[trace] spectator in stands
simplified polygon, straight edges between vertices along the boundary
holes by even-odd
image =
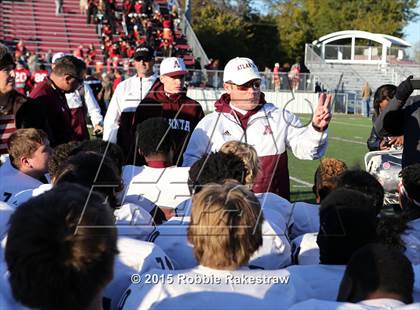
[[[58,16],[62,14],[63,12],[63,0],[55,0],[56,9],[55,12],[56,16]]]
[[[378,117],[375,122],[375,127],[376,131],[380,137],[389,136],[398,136],[403,135],[404,139],[403,147],[402,166],[403,168],[414,163],[420,163],[420,96],[414,96],[410,97],[414,89],[411,83],[413,76],[410,76],[397,87],[395,97],[391,99],[389,104]]]
[[[88,0],[87,17],[87,24],[89,24],[93,23],[95,17],[98,11],[98,9],[97,5],[96,0]]]
[[[42,105],[38,102],[34,101],[19,93],[15,89],[15,63],[11,54],[5,45],[0,44],[0,129],[0,155],[6,153],[7,153],[7,141],[11,134],[19,128],[37,128],[42,129],[48,133],[48,127],[43,112]]]
[[[112,280],[114,259],[118,251],[116,242],[117,238],[116,230],[113,226],[114,220],[111,208],[103,201],[103,197],[80,186],[72,184],[63,184],[21,205],[11,217],[5,252],[5,257],[10,275],[9,279],[14,297],[17,301],[30,308],[45,309],[102,309],[102,292],[106,285]],[[95,225],[95,229],[90,228]]]
[[[80,0],[80,14],[85,15],[87,14],[88,6],[88,1],[86,0]]]
[[[28,68],[30,72],[34,72],[39,64],[40,62],[38,55],[36,53],[32,53],[34,54],[28,52],[27,63]]]
[[[24,190],[36,188],[47,181],[44,175],[47,171],[47,165],[51,152],[47,135],[41,130],[29,128],[27,129],[19,129],[12,134],[8,140],[7,144],[7,148],[9,155],[4,164],[0,168],[0,176],[1,180],[0,187],[1,199],[6,202],[13,196],[19,192]]]
[[[362,115],[365,117],[369,117],[370,111],[370,100],[372,93],[372,91],[367,81],[366,81],[363,86],[361,93],[362,101]]]
[[[372,118],[373,125],[381,112],[388,106],[390,101],[395,95],[396,90],[396,86],[390,84],[386,84],[379,87],[376,91],[374,95],[373,104],[374,112]],[[376,132],[374,125],[371,131],[370,137],[368,139],[367,144],[370,151],[385,150],[389,150],[393,146],[398,148],[403,145],[403,136],[393,137],[385,137],[381,138]]]
[[[44,119],[46,118],[50,127],[49,138],[50,142],[53,147],[60,144],[76,139],[75,132],[73,131],[71,113],[66,100],[65,93],[70,93],[75,91],[83,82],[86,69],[86,65],[83,61],[78,59],[73,56],[64,56],[57,60],[49,78],[38,84],[32,91],[30,95],[31,97],[40,101],[45,111]]]
[[[319,213],[320,221],[320,227],[317,239],[317,243],[319,247],[319,260],[321,264],[343,265],[347,264],[352,254],[362,246],[376,241],[376,214],[372,206],[372,200],[364,194],[353,190],[340,188],[330,193],[321,204]]]
[[[15,53],[15,57],[16,61],[22,60],[21,59],[21,57],[26,55],[27,51],[27,49],[23,42],[23,40],[19,40],[17,44],[16,43]]]
[[[174,133],[174,141],[175,145],[174,156],[175,163],[179,166],[182,162],[182,155],[188,142],[192,132],[200,120],[205,116],[200,104],[196,101],[186,96],[185,81],[185,77],[188,72],[182,59],[180,58],[170,57],[172,58],[166,58],[161,62],[160,69],[160,78],[155,82],[150,91],[137,107],[135,117],[133,123],[133,130],[139,124],[145,120],[152,117],[163,117],[167,118]]]
[[[41,82],[49,75],[49,71],[48,71],[43,63],[41,63],[37,69],[33,72],[32,73],[32,79],[31,83],[35,86],[37,84]]]
[[[22,61],[18,61],[16,66],[15,75],[16,75],[15,80],[15,89],[22,94],[27,95],[29,91],[30,91],[32,87],[31,78],[31,72],[25,67],[25,63]]]
[[[103,73],[101,77],[102,77],[102,79],[101,83],[102,87],[98,95],[98,99],[101,103],[102,100],[106,108],[107,111],[111,100],[112,96],[113,93],[112,88],[113,83],[109,75],[105,73]]]
[[[371,244],[363,247],[356,251],[349,261],[343,278],[340,287],[337,300],[342,301],[360,304],[364,306],[378,308],[397,308],[413,302],[414,272],[409,260],[399,251],[380,244]]]
[[[116,143],[121,146],[126,156],[128,155],[134,137],[132,124],[133,124],[134,113],[141,101],[147,94],[156,81],[157,77],[153,70],[154,62],[154,50],[148,46],[137,47],[134,57],[134,63],[137,73],[136,75],[120,83],[113,94],[109,107],[104,120],[104,131],[103,140]]]
[[[331,96],[321,96],[312,120],[312,124],[306,127],[302,126],[299,119],[293,114],[278,108],[272,104],[265,102],[264,96],[259,89],[261,80],[258,69],[251,59],[238,57],[229,61],[224,70],[224,87],[227,92],[215,103],[216,111],[208,115],[199,123],[192,136],[184,155],[184,165],[190,166],[199,158],[205,154],[219,149],[226,141],[247,139],[247,143],[254,145],[261,160],[261,173],[255,181],[253,189],[256,193],[271,191],[289,200],[290,194],[286,147],[290,147],[297,157],[303,159],[315,159],[321,157],[325,151],[327,142],[327,128],[331,117],[329,110]]]

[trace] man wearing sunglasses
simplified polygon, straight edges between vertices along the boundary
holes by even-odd
[[[185,77],[188,72],[182,58],[170,57],[165,59],[161,62],[160,69],[160,76],[150,91],[137,108],[132,128],[134,136],[138,124],[149,118],[160,117],[168,119],[174,138],[174,162],[169,164],[181,165],[182,161],[182,155],[188,142],[192,132],[200,120],[205,116],[200,104],[196,101],[186,96],[185,81]],[[130,152],[132,155],[135,151],[133,147]]]
[[[304,126],[296,116],[290,112],[265,101],[264,95],[260,90],[261,78],[257,67],[251,59],[238,57],[229,61],[225,67],[223,76],[225,92],[215,104],[216,110],[201,120],[194,131],[184,154],[183,166],[190,166],[203,155],[212,151],[217,151],[227,141],[236,140],[250,144],[256,149],[260,163],[260,172],[254,182],[253,191],[257,193],[272,192],[290,200],[290,189],[287,159],[287,148],[291,149],[294,155],[300,159],[318,159],[325,153],[327,142],[327,129],[330,119],[329,107],[331,100],[330,96],[321,95],[310,125]]]
[[[41,104],[45,112],[44,116],[47,120],[50,130],[48,136],[51,147],[77,139],[75,133],[72,127],[72,116],[66,100],[65,93],[70,93],[78,89],[83,82],[86,70],[86,64],[81,60],[71,55],[67,55],[60,58],[55,62],[50,76],[45,79],[36,85],[30,94],[30,97],[38,100]]]
[[[154,63],[154,50],[148,46],[142,46],[137,48],[133,56],[133,62],[137,72],[135,76],[129,78],[119,83],[112,97],[106,114],[104,120],[104,125],[103,140],[113,142],[121,146],[125,154],[128,154],[132,142],[134,138],[131,131],[134,114],[138,105],[141,101],[148,93],[152,86],[156,82],[157,76],[153,71]]]

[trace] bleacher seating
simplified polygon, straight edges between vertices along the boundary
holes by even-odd
[[[19,39],[22,39],[29,51],[41,54],[46,53],[50,48],[53,52],[72,52],[81,44],[86,45],[93,44],[97,51],[96,60],[102,59],[102,55],[100,47],[100,41],[96,31],[95,25],[87,25],[85,16],[80,14],[79,0],[65,0],[63,6],[64,10],[64,14],[56,17],[54,1],[48,0],[23,0],[21,1],[2,1],[0,4],[0,18],[2,29],[0,33],[0,39],[13,48]]]

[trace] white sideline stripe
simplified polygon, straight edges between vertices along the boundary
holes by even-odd
[[[332,118],[331,123],[340,124],[346,125],[349,126],[353,126],[367,128],[372,128],[372,126],[370,125],[356,124],[348,123],[344,122],[336,121],[333,119]]]
[[[293,181],[301,184],[306,186],[307,187],[312,187],[313,184],[307,182],[292,176],[289,176],[289,179]]]
[[[348,139],[337,137],[329,137],[330,139],[338,141],[353,143],[355,144],[366,145],[366,143],[364,142]]]

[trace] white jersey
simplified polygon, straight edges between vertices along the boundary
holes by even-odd
[[[36,188],[44,183],[34,178],[29,176],[14,168],[11,163],[9,156],[0,168],[0,201],[8,202],[14,195],[23,190],[32,189]]]
[[[0,239],[3,239],[6,234],[8,230],[8,222],[12,213],[14,212],[14,208],[7,204],[8,203],[0,202]],[[0,259],[1,261],[1,256]]]
[[[151,214],[141,206],[130,203],[122,205],[114,211],[115,223],[117,227],[119,236],[129,236],[136,239],[142,240],[146,240],[150,234],[155,230]],[[22,191],[15,195],[12,199],[11,205],[16,207],[30,199],[44,193],[52,188],[52,184],[43,184],[37,188]]]
[[[188,175],[189,167],[178,167],[174,166],[165,168],[154,168],[147,166],[136,166],[128,165],[123,167],[122,177],[125,185],[124,196],[123,201],[137,203],[145,198],[149,200],[159,207],[174,208],[183,201],[191,197],[188,186]]]
[[[320,263],[319,256],[319,248],[317,242],[316,243],[317,237],[317,233],[307,233],[296,238],[291,242],[293,261],[294,264],[303,265],[311,265]]]
[[[290,235],[291,239],[295,238],[306,233],[314,233],[319,231],[319,204],[311,204],[304,202],[296,202],[292,204],[293,212],[293,224]]]
[[[84,83],[83,95],[87,110],[88,113],[93,125],[103,125],[103,117],[100,108],[93,92],[90,86],[85,81]],[[81,108],[83,106],[83,102],[81,96],[82,96],[80,90],[73,91],[75,92],[65,94],[68,106],[71,109]]]
[[[142,276],[141,282],[130,286],[120,303],[120,307],[131,310],[138,309],[265,309],[279,309],[279,306],[286,308],[297,302],[297,294],[306,290],[303,281],[297,277],[291,277],[287,270],[266,271],[241,269],[232,271],[224,270],[218,270],[202,266],[192,269],[168,272],[155,270]]]
[[[287,232],[288,226],[282,214],[291,214],[290,202],[274,194],[267,194],[257,195],[257,197],[263,207],[262,211],[265,219],[262,226],[263,242],[262,246],[251,256],[249,263],[249,267],[264,269],[278,269],[290,265],[291,261],[291,248],[288,239]],[[176,214],[181,216],[175,217],[163,224],[158,226],[149,240],[154,242],[162,248],[169,256],[173,261],[176,269],[183,269],[195,267],[198,263],[193,253],[193,246],[188,242],[187,235],[187,231],[190,221],[191,199],[181,203],[181,204],[176,210]],[[276,204],[270,203],[274,201]]]
[[[407,305],[400,301],[394,299],[382,298],[377,299],[365,300],[358,303],[351,303],[331,301],[312,299],[296,304],[288,309],[293,310],[304,310],[308,309],[315,310],[375,310],[385,309],[402,310],[411,310],[420,309],[420,303]]]
[[[401,234],[401,238],[406,248],[405,253],[404,253],[413,265],[420,265],[420,218],[415,220],[414,220],[407,223],[407,229]]]
[[[115,220],[115,224],[117,227],[119,237],[120,236],[129,236],[136,239],[141,240],[147,240],[149,236],[155,229],[154,225],[153,220],[149,212],[148,212],[140,206],[130,203],[126,203],[128,204],[124,204],[114,211]]]
[[[10,204],[15,207],[17,207],[21,204],[32,198],[44,193],[44,192],[48,191],[52,188],[53,184],[42,184],[38,187],[33,189],[22,190],[24,191],[19,192],[13,196],[10,200]]]
[[[155,74],[149,77],[140,79],[137,75],[127,79],[119,83],[111,99],[104,121],[104,127],[103,140],[115,143],[117,142],[117,133],[119,126],[120,115],[124,112],[131,113],[135,112],[140,102],[147,94],[158,77]]]
[[[9,226],[9,221],[10,217],[14,211],[14,208],[13,208],[6,203],[2,202],[0,202],[0,252],[0,263],[3,259],[3,256],[5,244],[4,240],[5,240]]]
[[[341,282],[345,271],[346,265],[325,265],[319,264],[317,265],[313,265],[301,266],[293,265],[286,268],[290,274],[292,278],[297,277],[302,279],[306,286],[310,287],[311,291],[305,291],[299,292],[298,297],[299,300],[306,300],[312,298],[317,298],[327,300],[336,300]]]
[[[173,266],[171,261],[163,251],[157,246],[152,243],[123,237],[118,237],[118,249],[120,253],[117,256],[114,265],[114,275],[113,279],[105,289],[103,296],[103,301],[107,309],[113,310],[118,309],[118,303],[124,292],[129,287],[133,275],[141,275],[153,269],[173,270]]]

